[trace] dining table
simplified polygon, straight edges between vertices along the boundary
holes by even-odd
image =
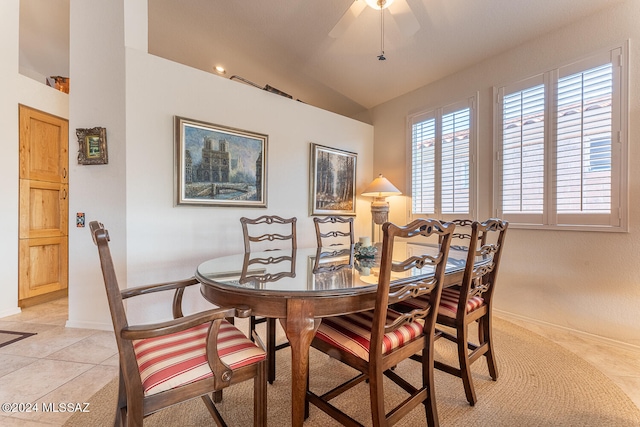
[[[308,375],[310,345],[323,318],[373,309],[375,305],[380,259],[370,250],[354,250],[353,245],[323,248],[297,248],[259,252],[247,252],[218,257],[205,261],[198,266],[195,275],[201,283],[201,293],[206,300],[218,306],[245,306],[250,308],[252,315],[279,319],[290,345],[291,357],[291,425],[302,427],[305,415],[305,399]],[[445,271],[444,287],[451,286],[461,281],[466,263],[467,249],[463,247],[451,247]],[[436,243],[419,243],[395,242],[393,250],[393,259],[403,260],[412,255],[437,255],[439,249]],[[392,273],[391,290],[409,279],[427,277],[435,274],[431,266],[420,269],[414,268],[401,273]]]

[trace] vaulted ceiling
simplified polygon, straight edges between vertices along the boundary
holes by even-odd
[[[378,61],[381,44],[380,12],[367,6],[339,37],[333,38],[328,35],[355,0],[280,0],[258,1],[200,0],[149,0],[149,49],[151,53],[212,72],[215,65],[221,64],[228,70],[226,76],[238,75],[262,86],[269,84],[305,102],[349,116],[382,103],[551,31],[559,28],[617,2],[617,0],[406,0],[419,24],[418,31],[408,36],[403,33],[389,11],[385,9],[385,61]]]
[[[490,57],[624,0],[395,0],[396,5],[384,10],[384,62],[377,59],[381,49],[381,12],[366,6],[335,38],[328,35],[355,2],[365,3],[358,0],[149,0],[149,53],[213,73],[216,65],[223,65],[228,72],[223,77],[239,76],[261,87],[270,85],[304,102],[348,116],[354,115]],[[32,4],[38,7],[21,7],[21,48],[30,36],[28,18],[33,27],[47,20],[42,17],[52,0],[21,0],[25,5]],[[417,20],[418,28],[408,30],[407,21],[392,13],[392,8],[408,4],[410,14]],[[41,42],[31,42],[30,55],[34,63],[39,55],[48,55],[59,47],[43,46]],[[60,26],[69,25],[68,20],[61,19]],[[68,4],[68,0],[53,0],[59,3]]]

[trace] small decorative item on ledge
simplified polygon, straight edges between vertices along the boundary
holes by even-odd
[[[46,83],[47,85],[67,94],[69,93],[69,78],[60,76],[51,76],[46,78]]]

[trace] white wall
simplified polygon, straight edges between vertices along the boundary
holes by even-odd
[[[493,169],[492,154],[492,87],[513,82],[558,66],[602,49],[622,44],[626,39],[631,39],[629,160],[630,170],[630,233],[616,233],[556,231],[509,230],[502,262],[499,285],[496,291],[496,308],[500,311],[606,337],[640,346],[640,325],[637,305],[640,300],[640,240],[639,235],[640,215],[640,170],[634,166],[640,162],[640,151],[637,147],[640,133],[640,88],[638,84],[640,80],[640,28],[637,24],[640,17],[640,1],[630,0],[554,33],[533,41],[373,109],[371,115],[375,130],[375,148],[374,171],[381,171],[406,194],[411,190],[406,172],[408,168],[406,148],[406,116],[413,112],[461,100],[479,90],[479,151],[478,162],[480,174],[479,207],[480,219],[491,216],[492,180]],[[392,200],[392,221],[407,221],[408,205],[407,198],[397,197]]]
[[[19,0],[5,0],[2,4],[2,12],[0,16],[0,80],[2,84],[2,94],[0,98],[0,148],[2,152],[0,159],[0,228],[0,299],[0,317],[20,312],[17,305],[18,293],[18,215],[19,143],[18,120],[18,103],[64,118],[68,118],[68,96],[45,85],[41,82],[35,81],[18,73],[19,53]]]
[[[178,278],[193,275],[196,264],[211,257],[244,250],[239,218],[243,216],[253,217],[268,213],[286,217],[297,216],[298,244],[302,246],[315,246],[315,233],[308,206],[309,188],[309,154],[311,142],[339,148],[358,153],[357,188],[362,190],[372,178],[372,148],[373,130],[371,126],[236,82],[133,50],[127,50],[127,202],[127,275],[130,283],[156,282],[165,278]],[[174,206],[173,179],[174,156],[173,119],[174,115],[261,133],[268,135],[267,177],[268,209],[212,207]],[[369,235],[369,200],[358,200],[356,234]]]
[[[124,9],[122,1],[105,2],[94,0],[70,0],[70,87],[69,126],[72,143],[77,146],[76,128],[106,127],[108,165],[79,165],[74,152],[70,149],[69,204],[70,224],[74,225],[76,212],[85,212],[87,225],[90,220],[97,219],[104,221],[112,236],[111,248],[117,273],[124,287],[126,282],[126,148]],[[78,228],[71,226],[69,232],[69,326],[93,328],[109,328],[110,320],[96,249],[91,239],[88,227]]]
[[[72,90],[70,110],[70,128],[100,126],[107,127],[109,165],[72,167],[70,176],[71,214],[86,212],[86,221],[101,220],[110,231],[112,249],[121,287],[132,286],[192,276],[198,263],[211,257],[243,250],[239,217],[267,214],[298,217],[299,246],[316,245],[312,221],[308,214],[309,144],[314,142],[358,153],[357,189],[363,188],[372,180],[373,147],[373,128],[369,125],[148,54],[141,49],[125,48],[125,43],[138,47],[145,45],[139,34],[130,38],[129,27],[147,21],[138,8],[124,9],[121,2],[105,2],[97,0],[71,0],[71,64]],[[174,114],[269,135],[267,163],[268,209],[248,209],[213,207],[174,206]],[[96,250],[86,229],[70,229],[69,326],[108,328],[110,324]],[[134,321],[150,321],[170,312],[160,312],[159,304],[166,305],[169,295],[155,299],[146,299],[144,305],[128,304]],[[370,234],[369,199],[357,202],[356,234]]]

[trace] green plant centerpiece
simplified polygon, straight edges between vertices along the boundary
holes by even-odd
[[[358,241],[354,246],[354,251],[356,259],[374,259],[377,252],[377,246],[364,246]]]

